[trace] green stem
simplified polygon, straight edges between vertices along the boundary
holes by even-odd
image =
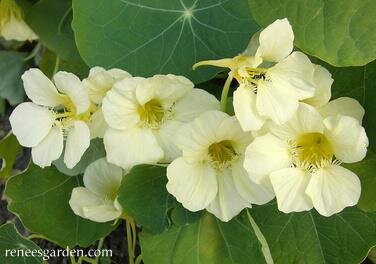
[[[44,236],[40,234],[32,234],[30,235],[26,238],[30,240],[33,239],[41,239],[46,240],[48,239]]]
[[[256,223],[250,214],[248,210],[247,211],[247,215],[251,225],[261,245],[261,249],[262,251],[267,264],[273,264],[274,262],[272,258],[268,244],[264,236]]]
[[[142,255],[140,255],[136,258],[135,263],[136,264],[140,264],[142,260]]]
[[[376,264],[376,247],[373,247],[370,251],[368,255],[368,259],[372,261],[372,262]]]
[[[24,61],[27,61],[34,58],[38,53],[40,50],[42,46],[40,42],[38,42],[38,43],[27,57],[24,58]]]
[[[71,264],[80,264],[81,263],[79,259],[79,262],[76,262],[76,260],[74,256],[70,254],[69,255]],[[68,253],[70,251],[69,247],[67,247]]]
[[[84,256],[80,256],[78,260],[77,264],[82,264],[82,261],[84,261],[88,263],[94,264],[95,263],[95,259],[92,259],[88,257]]]
[[[102,249],[104,242],[105,237],[104,239],[104,237],[100,239],[98,243],[97,250],[100,251]],[[94,264],[98,264],[99,260],[100,255],[99,257],[99,255],[97,256],[96,257],[92,263]]]
[[[51,75],[56,75],[54,74],[58,71],[60,64],[60,60],[59,56],[56,56],[55,66],[54,67],[53,74]]]
[[[231,75],[230,74],[227,78],[222,91],[221,97],[221,101],[220,103],[221,107],[221,111],[226,112],[227,106],[227,99],[230,86],[233,79],[233,76]]]
[[[127,240],[128,252],[129,264],[134,264],[134,253],[133,248],[134,248],[133,244],[133,240],[131,230],[131,226],[130,221],[133,221],[129,219],[126,219],[126,230]]]

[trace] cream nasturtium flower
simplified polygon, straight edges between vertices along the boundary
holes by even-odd
[[[103,99],[107,93],[113,86],[116,82],[126,78],[133,77],[129,73],[120,69],[112,68],[114,69],[105,70],[104,68],[96,66],[90,69],[89,76],[85,79],[82,82],[85,87],[88,91],[89,100],[94,103],[98,108],[91,116],[90,124],[91,138],[95,138],[98,137],[103,138],[104,134],[108,127],[104,119],[102,110],[101,105]]]
[[[230,69],[229,78],[234,77],[240,85],[234,93],[233,102],[235,114],[238,119],[243,130],[248,131],[254,131],[260,129],[268,118],[278,124],[282,124],[291,118],[298,108],[299,101],[312,97],[315,92],[315,87],[313,78],[314,68],[308,57],[304,54],[300,52],[292,52],[294,36],[291,26],[287,19],[277,20],[260,32],[259,38],[253,38],[252,42],[246,52],[233,58],[229,58],[218,60],[201,61],[193,66],[211,65],[221,67],[226,67]],[[257,49],[252,47],[257,46]]]
[[[97,105],[101,105],[103,99],[107,93],[117,81],[119,81],[123,79],[132,77],[132,75],[125,71],[120,69],[115,68],[107,70],[101,67],[96,66],[90,69],[89,76],[82,81],[84,86],[88,89],[88,95],[90,100]]]
[[[90,104],[86,90],[79,79],[74,74],[60,71],[54,75],[53,79],[54,83],[49,80],[39,69],[33,68],[25,72],[22,76],[25,92],[32,102],[26,102],[19,105],[15,108],[10,117],[10,121],[13,132],[22,146],[28,147],[32,147],[32,156],[33,162],[41,167],[50,166],[51,162],[59,158],[63,151],[63,142],[66,140],[64,156],[64,162],[68,168],[73,168],[79,161],[90,143],[90,132],[87,124],[90,118]]]
[[[182,124],[190,121],[204,111],[219,108],[219,101],[213,96],[202,89],[193,89],[194,84],[183,76],[167,75],[158,75],[148,78],[134,77],[125,79],[116,83],[103,100],[102,106],[104,117],[110,128],[105,132],[104,141],[108,161],[124,168],[130,167],[137,164],[163,162],[169,162],[180,155],[179,149],[170,142],[175,135],[177,130]]]
[[[271,189],[253,182],[243,166],[244,154],[245,149],[252,140],[252,134],[243,132],[236,118],[219,111],[207,111],[190,123],[183,125],[179,130],[175,139],[175,144],[182,150],[182,156],[174,160],[167,168],[167,175],[168,179],[167,190],[186,208],[191,211],[207,210],[223,221],[228,221],[238,214],[241,210],[254,204],[263,204],[271,200],[274,196]]]
[[[269,124],[270,133],[255,139],[246,150],[244,166],[256,182],[267,185],[271,184],[275,192],[279,210],[287,213],[297,211],[310,210],[313,206],[321,215],[328,216],[339,212],[346,207],[355,205],[358,201],[361,190],[360,182],[357,176],[349,170],[340,166],[341,163],[351,163],[360,161],[365,157],[368,144],[368,139],[360,121],[350,116],[342,115],[337,111],[333,111],[331,116],[323,117],[314,107],[301,103],[298,110],[291,120],[282,125]]]
[[[0,36],[4,37],[4,39],[9,40],[25,41],[27,40],[31,41],[32,40],[38,39],[38,37],[26,23],[23,19],[23,12],[14,0],[0,0]]]
[[[122,213],[122,207],[117,201],[117,193],[121,183],[124,174],[121,168],[108,163],[104,157],[90,164],[86,169],[83,177],[84,187],[77,187],[73,189],[69,203],[75,214],[84,218],[97,222],[106,222],[117,219]]]

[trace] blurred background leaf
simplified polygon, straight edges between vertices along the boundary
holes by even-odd
[[[12,134],[10,133],[0,141],[0,158],[2,161],[2,165],[0,168],[0,179],[6,179],[10,176],[12,175],[13,167],[13,166],[16,161],[17,155],[21,154],[22,148],[19,144],[17,138]]]
[[[12,51],[0,51],[0,97],[7,99],[11,105],[15,105],[24,101],[25,95],[22,82],[21,77],[27,66],[24,60],[26,55],[24,53]]]

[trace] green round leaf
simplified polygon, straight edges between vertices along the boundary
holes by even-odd
[[[105,236],[116,227],[110,223],[95,223],[75,215],[71,209],[68,202],[73,188],[81,185],[80,181],[82,180],[80,176],[66,176],[58,171],[53,167],[41,169],[35,165],[30,165],[27,171],[21,174],[14,176],[7,181],[5,192],[5,196],[9,199],[8,209],[19,217],[26,228],[34,233],[41,234],[51,241],[63,247],[67,246],[72,247],[79,245],[85,247],[89,246],[95,241]]]
[[[73,0],[73,26],[79,51],[86,62],[91,66],[117,67],[125,69],[135,75],[148,76],[160,73],[171,73],[183,75],[198,83],[209,79],[219,70],[214,68],[203,68],[195,71],[191,70],[194,63],[203,60],[235,56],[246,48],[252,33],[256,32],[258,27],[251,18],[247,6],[246,0],[219,1],[215,0],[196,0],[182,1],[176,0],[166,1],[144,0]]]
[[[266,205],[255,207],[250,210],[250,212],[267,241],[273,258],[276,264],[304,263],[308,264],[329,263],[336,263],[347,264],[361,263],[366,256],[370,248],[376,244],[376,213],[366,213],[354,207],[348,208],[341,212],[330,217],[325,217],[320,215],[313,210],[308,212],[285,214],[277,210],[276,201]]]
[[[364,65],[376,59],[376,31],[372,29],[376,28],[376,1],[372,0],[353,0],[349,1],[337,0],[326,1],[320,0],[290,0],[286,1],[264,0],[248,0],[254,17],[259,24],[264,27],[268,25],[277,19],[287,17],[292,25],[295,36],[295,44],[303,51],[309,54],[317,57],[333,65],[340,66],[356,66]]]
[[[134,218],[137,223],[154,233],[159,233],[165,230],[170,226],[171,220],[176,226],[185,225],[197,221],[201,216],[201,212],[191,212],[186,210],[181,204],[176,201],[174,197],[167,192],[166,186],[167,182],[166,167],[150,165],[140,165],[135,167],[124,177],[118,192],[118,200],[125,212]]]
[[[25,264],[23,263],[32,264],[39,264],[43,263],[42,257],[38,252],[42,253],[42,249],[38,247],[35,243],[22,237],[16,229],[13,223],[8,223],[0,226],[0,263],[13,264]],[[23,254],[28,254],[28,256],[16,255],[18,253],[12,255],[12,250],[16,251],[22,250]],[[34,256],[31,256],[33,251]]]
[[[186,210],[180,203],[176,202],[176,206],[172,209],[171,215],[171,219],[173,223],[175,226],[179,226],[191,224],[197,221],[201,218],[203,211],[193,212]]]
[[[172,205],[173,199],[166,189],[167,178],[166,175],[166,168],[164,167],[148,165],[140,165],[135,167],[124,177],[118,192],[118,200],[125,212],[134,218],[138,224],[142,225],[153,232],[161,232],[169,226],[168,212]]]
[[[210,214],[205,214],[199,221],[194,224],[179,227],[173,226],[167,231],[154,235],[146,231],[142,231],[140,238],[143,260],[148,264],[172,263],[189,264],[243,264],[255,263],[259,264],[266,263],[260,244],[245,213],[226,223],[220,221]]]
[[[361,192],[361,196],[357,206],[364,211],[371,212],[376,211],[376,174],[375,176],[376,170],[376,154],[369,152],[367,157],[365,160],[355,163],[347,164],[343,164],[343,166],[354,172],[360,178],[362,191]]]
[[[97,138],[92,140],[91,140],[89,148],[87,149],[81,158],[81,159],[76,165],[76,166],[71,169],[67,168],[64,162],[64,151],[63,153],[58,160],[54,161],[53,163],[60,172],[70,176],[72,176],[84,173],[85,170],[87,166],[98,159],[102,158],[106,155],[102,139]]]

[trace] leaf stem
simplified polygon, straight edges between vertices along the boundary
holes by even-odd
[[[102,249],[104,242],[105,237],[102,237],[99,241],[98,243],[97,250],[100,251]],[[97,256],[96,257],[92,263],[94,264],[98,264],[99,260],[100,254]]]
[[[32,234],[30,235],[26,238],[30,240],[33,239],[41,239],[46,240],[48,239],[44,236],[40,234]]]
[[[55,66],[54,67],[53,74],[51,75],[56,75],[54,74],[58,71],[60,64],[60,60],[59,56],[56,56]]]
[[[132,225],[136,225],[134,224],[134,220],[131,217],[127,216],[123,219],[125,219],[126,225],[127,244],[128,248],[128,252],[129,264],[135,264],[134,260],[135,256],[135,252],[134,251],[135,247],[134,238],[137,235],[132,232],[132,229],[133,231]]]
[[[252,217],[248,210],[246,211],[247,215],[251,225],[254,231],[257,238],[261,245],[261,249],[263,253],[265,260],[267,264],[274,264],[273,258],[272,258],[268,244],[264,236],[259,228],[257,224]]]
[[[42,46],[40,42],[38,42],[37,45],[36,45],[28,56],[24,58],[24,61],[27,61],[34,58],[38,53],[40,50]]]
[[[370,260],[374,263],[376,264],[376,246],[374,247],[369,251],[368,258]]]
[[[69,254],[71,264],[80,264],[81,263],[80,258],[77,263],[75,257],[71,254]],[[69,247],[67,247],[67,251],[69,252],[70,251]]]
[[[142,255],[141,254],[136,258],[135,263],[136,264],[140,264],[142,260]]]
[[[227,78],[223,88],[222,91],[220,104],[221,108],[221,111],[226,112],[227,106],[227,99],[230,86],[233,79],[233,77],[230,73]]]

